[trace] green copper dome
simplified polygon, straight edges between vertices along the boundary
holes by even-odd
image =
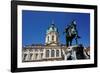
[[[47,33],[54,32],[58,32],[58,31],[57,27],[53,24],[51,24],[47,31]]]

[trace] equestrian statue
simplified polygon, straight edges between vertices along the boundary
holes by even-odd
[[[81,37],[78,35],[78,31],[76,27],[76,21],[74,20],[70,23],[71,24],[66,26],[68,27],[66,27],[64,32],[66,36],[66,46],[72,46],[72,42],[74,38],[76,40],[76,44],[78,44],[78,39]]]

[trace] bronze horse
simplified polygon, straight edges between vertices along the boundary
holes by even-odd
[[[66,46],[71,46],[72,44],[73,39],[75,39],[76,40],[76,44],[78,44],[78,40],[77,39],[81,38],[80,37],[79,35],[78,37],[78,32],[76,28],[76,22],[77,21],[73,20],[70,25],[67,26],[67,28],[65,28],[65,32],[63,33],[66,33]]]

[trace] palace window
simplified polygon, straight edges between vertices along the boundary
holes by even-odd
[[[59,50],[56,51],[56,55],[58,58],[59,54]]]
[[[23,60],[25,60],[27,55],[28,54],[24,54],[24,56]]]
[[[41,53],[41,58],[43,58],[43,53]]]
[[[48,42],[49,40],[49,35],[48,37]]]
[[[31,52],[30,57],[30,61],[32,59],[32,55],[33,55]]]
[[[51,57],[54,57],[55,53],[55,51],[53,50],[51,50]]]
[[[49,50],[46,50],[46,57],[49,57]]]
[[[38,59],[38,54],[36,52],[35,57],[35,59]]]
[[[52,41],[54,41],[54,34],[52,37]]]

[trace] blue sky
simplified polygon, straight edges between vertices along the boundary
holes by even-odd
[[[23,45],[39,44],[44,44],[45,42],[45,37],[47,28],[51,25],[52,21],[53,20],[55,24],[58,29],[59,33],[59,39],[60,43],[64,44],[66,43],[65,40],[65,35],[63,34],[64,30],[65,27],[69,24],[70,24],[73,19],[76,20],[77,24],[77,26],[78,32],[80,37],[81,35],[81,39],[79,39],[79,43],[84,45],[85,46],[89,46],[90,44],[90,14],[86,13],[76,13],[72,12],[74,13],[62,12],[52,12],[48,11],[50,12],[46,11],[35,11],[23,10],[22,13],[22,45],[25,46]],[[75,45],[75,40],[73,42]]]

